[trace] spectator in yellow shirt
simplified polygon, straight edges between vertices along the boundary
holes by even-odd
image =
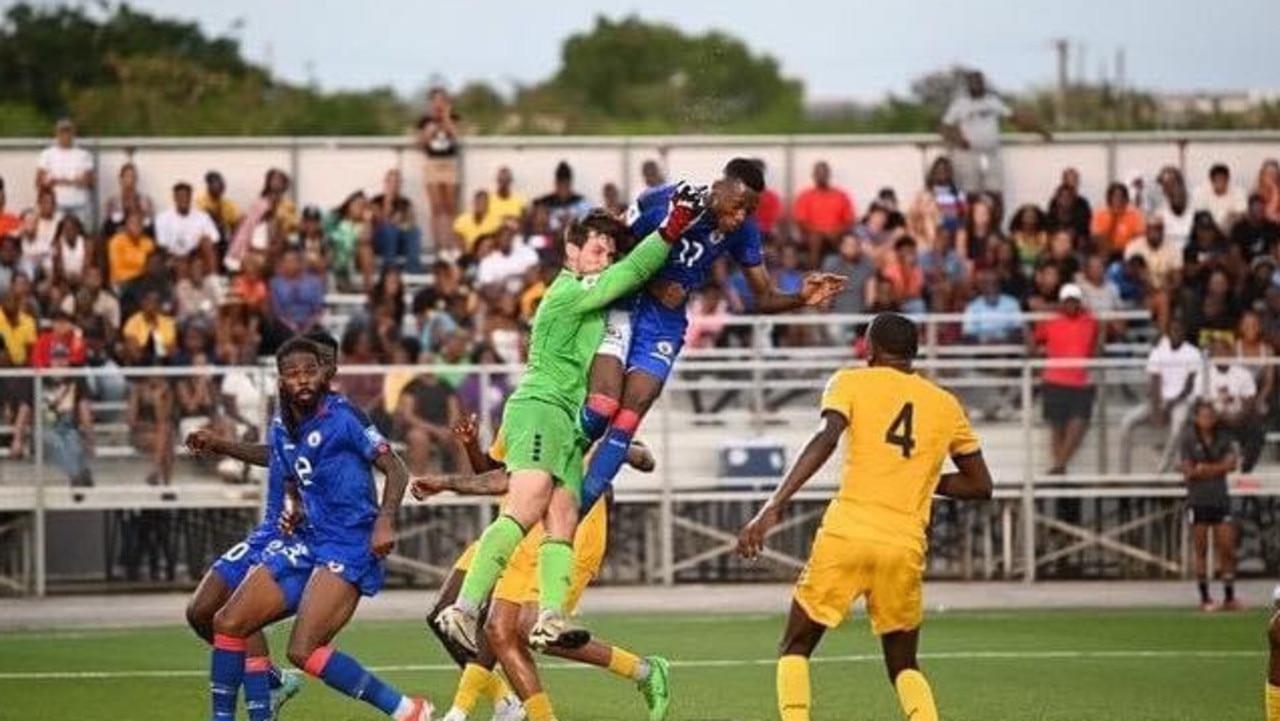
[[[511,170],[504,166],[497,171],[496,186],[489,199],[490,212],[500,220],[510,217],[523,222],[528,203],[525,196],[513,190],[513,175]]]
[[[153,353],[152,357],[158,360],[166,358],[174,352],[177,339],[176,324],[173,318],[163,313],[161,307],[161,298],[159,292],[153,290],[147,292],[143,297],[140,310],[128,318],[121,332],[126,344],[132,345],[135,351],[144,351],[150,342]]]
[[[140,211],[130,210],[126,217],[124,229],[113,236],[108,243],[107,247],[109,278],[111,285],[119,287],[141,276],[145,269],[148,257],[156,250],[155,240],[143,232],[143,217]]]
[[[480,190],[475,193],[470,211],[459,215],[455,221],[453,228],[461,243],[464,253],[471,253],[474,249],[476,242],[480,237],[496,233],[501,226],[502,218],[495,213],[491,212],[489,192],[484,190]]]
[[[31,352],[37,337],[37,329],[34,317],[23,309],[23,295],[11,288],[0,302],[0,368],[30,366]],[[31,414],[33,389],[30,379],[0,377],[0,420],[13,428],[10,446],[10,459],[22,458],[26,449],[26,438],[32,419]]]

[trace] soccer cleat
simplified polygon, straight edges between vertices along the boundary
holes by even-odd
[[[282,670],[280,674],[281,687],[271,690],[271,709],[273,718],[278,717],[281,708],[302,690],[302,682],[298,674]]]
[[[1212,613],[1220,610],[1220,607],[1215,603],[1211,601],[1206,602],[1202,602],[1199,606],[1200,611],[1207,613]]]
[[[643,442],[633,439],[630,443],[626,455],[626,463],[631,467],[641,473],[650,473],[656,468],[656,461],[653,453]]]
[[[409,712],[401,716],[396,716],[395,721],[432,721],[433,712],[434,710],[432,704],[424,698],[420,697],[416,697],[411,699],[412,706]]]
[[[493,717],[491,721],[525,721],[526,715],[524,708],[518,697],[513,694],[508,694],[502,698],[495,704]]]
[[[1233,611],[1239,611],[1244,609],[1244,605],[1237,599],[1233,599],[1226,601],[1224,601],[1220,608],[1221,610],[1230,612]]]
[[[475,614],[453,604],[443,609],[434,619],[435,626],[444,634],[472,654],[477,654],[478,619]]]
[[[440,720],[443,721],[468,721],[468,715],[461,709],[455,706]]]
[[[668,709],[670,703],[669,672],[670,665],[668,660],[659,656],[650,656],[645,658],[649,671],[648,677],[643,682],[638,682],[637,686],[644,697],[648,708],[650,721],[664,721],[667,715]]]
[[[573,650],[586,645],[591,639],[590,631],[574,626],[563,613],[550,609],[543,609],[539,614],[538,620],[530,631],[529,644],[534,650],[543,651],[550,647]]]

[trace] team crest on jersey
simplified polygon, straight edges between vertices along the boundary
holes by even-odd
[[[666,358],[671,358],[674,354],[674,347],[672,343],[667,341],[661,341],[656,344],[657,353]]]
[[[583,276],[580,280],[581,284],[584,289],[590,289],[600,280],[600,274],[591,274]]]
[[[327,566],[328,570],[335,574],[341,574],[345,569],[345,565],[337,561],[328,561]]]
[[[713,245],[717,245],[724,241],[725,237],[726,237],[724,233],[718,230],[716,230],[709,234],[708,241]]]
[[[310,433],[307,438],[307,443],[310,447],[315,448],[319,446],[323,439],[320,431],[316,430]]]

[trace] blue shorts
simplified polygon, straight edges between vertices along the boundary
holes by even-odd
[[[355,586],[363,596],[375,596],[382,588],[385,578],[385,570],[381,559],[376,557],[366,548],[357,550],[332,544],[309,545],[299,540],[288,544],[282,543],[276,548],[269,547],[262,555],[262,565],[267,568],[284,593],[287,610],[296,611],[314,568],[325,568]]]
[[[683,346],[688,322],[685,307],[673,310],[662,305],[658,300],[647,294],[641,294],[636,303],[632,318],[631,339],[627,363],[627,371],[640,370],[661,382],[665,383]]]
[[[262,552],[268,543],[251,537],[236,544],[226,551],[213,563],[211,570],[219,576],[229,589],[233,590],[241,584],[253,566],[259,564]]]

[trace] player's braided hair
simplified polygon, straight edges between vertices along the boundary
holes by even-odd
[[[740,181],[748,188],[758,194],[766,188],[760,162],[746,158],[737,157],[729,161],[724,170],[725,177]]]
[[[303,338],[319,346],[326,348],[336,356],[339,350],[339,343],[331,334],[322,328],[315,328],[300,336]]]
[[[307,337],[303,336],[296,336],[284,342],[278,350],[275,357],[278,364],[290,355],[297,353],[303,353],[313,355],[317,361],[322,361],[322,356],[319,344]]]
[[[633,238],[628,226],[603,209],[597,208],[589,212],[587,216],[580,220],[572,222],[566,227],[564,235],[565,243],[580,247],[584,244],[591,231],[612,237],[620,255],[632,244]]]
[[[914,323],[906,317],[897,313],[881,313],[874,318],[868,331],[868,338],[875,348],[893,357],[905,360],[914,359],[918,351],[918,332]]]

